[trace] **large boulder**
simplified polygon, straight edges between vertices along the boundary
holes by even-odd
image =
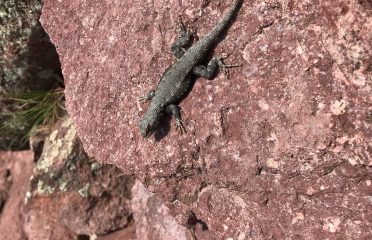
[[[90,237],[99,240],[111,239],[134,240],[143,240],[147,239],[156,240],[168,240],[179,239],[192,240],[193,233],[177,223],[175,219],[171,216],[170,211],[158,197],[148,191],[139,181],[135,181],[133,176],[123,174],[119,168],[111,165],[102,165],[86,155],[77,136],[75,128],[70,118],[66,117],[54,126],[50,134],[45,140],[44,148],[34,170],[31,180],[31,188],[29,194],[21,196],[21,200],[26,199],[27,210],[23,219],[25,231],[29,240],[48,239],[84,239]],[[0,177],[0,198],[2,194],[2,185],[8,186]],[[7,226],[0,221],[0,229]],[[5,235],[10,238],[14,235]],[[22,224],[18,224],[22,230]],[[2,236],[0,232],[0,240]]]
[[[70,118],[66,117],[55,125],[50,134],[46,139],[41,157],[37,161],[31,180],[31,188],[26,197],[27,207],[24,228],[29,240],[48,239],[84,239],[94,235],[103,236],[133,225],[131,206],[131,189],[134,183],[134,177],[123,175],[117,167],[102,165],[87,156],[82,147],[74,126]]]
[[[241,68],[231,70],[229,80],[222,73],[213,81],[197,80],[191,92],[180,105],[187,133],[182,135],[178,133],[169,118],[165,118],[155,137],[145,139],[141,137],[137,124],[147,107],[137,99],[155,87],[161,73],[175,60],[169,49],[176,36],[178,15],[201,37],[217,22],[232,1],[113,1],[45,0],[41,22],[57,47],[66,83],[67,107],[87,152],[101,162],[114,164],[128,174],[134,174],[153,192],[162,197],[177,220],[185,226],[194,227],[197,238],[236,239],[298,238],[313,239],[337,238],[362,239],[372,234],[370,225],[371,213],[368,209],[371,202],[371,125],[372,119],[371,100],[371,4],[367,1],[341,1],[301,2],[272,0],[264,1],[245,1],[239,15],[226,36],[213,54],[232,53],[227,62],[244,64]]]
[[[28,151],[10,152],[0,151],[0,240],[26,240],[27,238],[23,228],[25,209],[24,199],[29,189],[29,182],[34,166],[33,155],[32,151]]]
[[[136,227],[136,239],[141,240],[194,240],[195,233],[192,230],[178,224],[175,219],[171,216],[169,208],[165,206],[164,202],[158,197],[145,188],[142,182],[136,181],[132,189],[132,209]]]

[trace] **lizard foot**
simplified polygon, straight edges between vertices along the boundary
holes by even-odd
[[[181,16],[180,14],[178,17],[179,18],[178,27],[179,28],[181,33],[187,33],[187,29],[185,25]]]
[[[147,102],[150,100],[146,97],[148,96],[142,96],[138,98],[139,101],[143,102]]]
[[[188,31],[181,17],[181,15],[179,15],[179,21],[178,26],[180,34],[180,35],[177,39],[172,45],[171,50],[178,60],[179,59],[183,56],[186,51],[186,49],[189,44],[191,40],[191,33],[189,32]]]
[[[175,125],[176,125],[176,129],[179,131],[180,131],[181,134],[186,133],[186,130],[183,124],[183,121],[179,119],[177,119]]]
[[[228,68],[230,68],[242,67],[242,64],[226,64],[225,65],[224,60],[227,59],[231,54],[232,53],[228,54],[222,56],[218,58],[217,59],[217,63],[221,71],[222,70],[228,79],[229,76]]]

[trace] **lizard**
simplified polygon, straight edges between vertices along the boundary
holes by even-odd
[[[163,74],[157,86],[156,90],[152,90],[146,95],[139,99],[146,102],[151,101],[149,107],[143,116],[139,123],[139,127],[142,137],[146,138],[152,135],[155,131],[159,123],[162,116],[166,113],[170,113],[176,121],[176,126],[181,132],[185,131],[181,117],[180,108],[176,103],[185,97],[193,83],[192,76],[201,77],[212,80],[220,68],[225,69],[229,67],[236,67],[241,65],[224,65],[223,61],[224,57],[218,57],[211,59],[207,66],[200,65],[210,51],[217,43],[222,34],[239,10],[244,0],[234,0],[228,11],[209,33],[186,50],[184,49],[190,42],[191,37],[180,17],[180,22],[181,34],[177,40],[173,43],[171,49],[177,60],[174,64],[167,68]]]

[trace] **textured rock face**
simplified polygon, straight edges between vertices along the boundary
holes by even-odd
[[[229,80],[221,74],[213,81],[198,80],[189,96],[181,103],[187,134],[179,135],[166,118],[158,138],[142,139],[139,133],[137,123],[147,106],[136,100],[155,86],[162,71],[174,60],[169,50],[176,33],[177,18],[180,13],[187,25],[195,30],[198,36],[203,36],[217,21],[230,2],[192,0],[181,3],[177,1],[131,2],[120,1],[102,2],[70,0],[66,1],[46,0],[41,21],[58,48],[66,83],[67,106],[87,152],[101,162],[117,164],[125,173],[135,173],[149,189],[162,197],[180,223],[195,225],[195,235],[202,239],[237,239],[298,238],[313,239],[336,238],[362,239],[372,235],[370,223],[371,211],[367,211],[371,203],[371,124],[372,120],[371,97],[371,4],[367,1],[307,1],[298,3],[294,1],[245,1],[239,16],[226,37],[214,53],[233,52],[228,61],[243,63],[243,68],[231,70]]]
[[[31,190],[27,197],[27,213],[25,217],[25,229],[28,239],[75,239],[79,237],[94,235],[104,235],[124,228],[132,224],[131,199],[131,189],[134,182],[134,177],[123,175],[119,169],[108,165],[104,166],[99,164],[85,154],[77,137],[75,128],[70,118],[64,118],[54,129],[45,142],[43,153],[37,163],[31,182]]]
[[[0,240],[25,240],[27,238],[23,229],[24,201],[27,190],[28,192],[29,180],[34,166],[33,157],[33,153],[30,151],[14,152],[6,152],[0,151]]]
[[[48,37],[38,21],[41,13],[42,0],[7,0],[0,3],[0,83],[0,89],[4,88],[9,91],[23,91],[31,89],[48,89],[60,79],[60,64],[54,47],[49,40]]]
[[[33,90],[48,90],[59,83],[62,84],[61,67],[56,50],[38,20],[41,14],[42,0],[5,0],[0,2],[0,126],[8,121],[20,110],[12,104],[12,93]],[[9,127],[0,127],[0,150],[21,150],[26,149],[29,147],[21,137],[25,135],[28,128],[18,123]]]
[[[193,240],[194,233],[186,229],[186,227],[180,226],[170,214],[170,212],[161,199],[150,192],[137,180],[132,189],[132,209],[136,225],[136,235],[137,239],[146,240]]]
[[[116,166],[101,165],[85,154],[76,135],[76,131],[69,118],[65,118],[55,126],[50,136],[46,138],[44,149],[35,167],[34,160],[34,155],[33,151],[15,152],[0,152],[0,240],[47,239],[58,239],[63,240],[93,238],[100,240],[118,239],[127,240],[143,240],[147,239],[156,240],[180,239],[192,240],[193,233],[185,227],[179,225],[171,215],[169,210],[160,199],[152,194],[138,181],[134,182],[133,176],[125,176]],[[31,177],[31,189],[29,189],[30,183]]]
[[[129,240],[133,239],[143,240],[148,239],[155,240],[192,239],[191,233],[184,227],[179,225],[171,215],[169,210],[158,197],[148,191],[140,182],[136,181],[133,176],[124,175],[117,167],[108,165],[101,165],[87,156],[82,148],[71,120],[66,117],[55,126],[51,134],[46,139],[43,151],[38,161],[31,180],[31,189],[27,197],[27,209],[24,219],[24,228],[29,240],[50,239],[83,239],[96,236],[98,240],[118,239]],[[9,185],[6,181],[0,181],[0,196],[2,196],[2,189]],[[18,225],[22,230],[22,224]],[[25,185],[29,185],[26,180]]]

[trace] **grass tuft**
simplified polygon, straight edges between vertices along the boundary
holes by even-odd
[[[8,96],[6,100],[8,104],[12,104],[14,111],[6,113],[2,113],[2,118],[5,119],[0,125],[0,130],[15,131],[20,130],[24,133],[21,140],[25,143],[34,132],[36,130],[42,126],[50,126],[63,116],[65,112],[64,101],[64,93],[62,88],[58,88],[50,91],[33,91],[21,93],[13,96]]]

